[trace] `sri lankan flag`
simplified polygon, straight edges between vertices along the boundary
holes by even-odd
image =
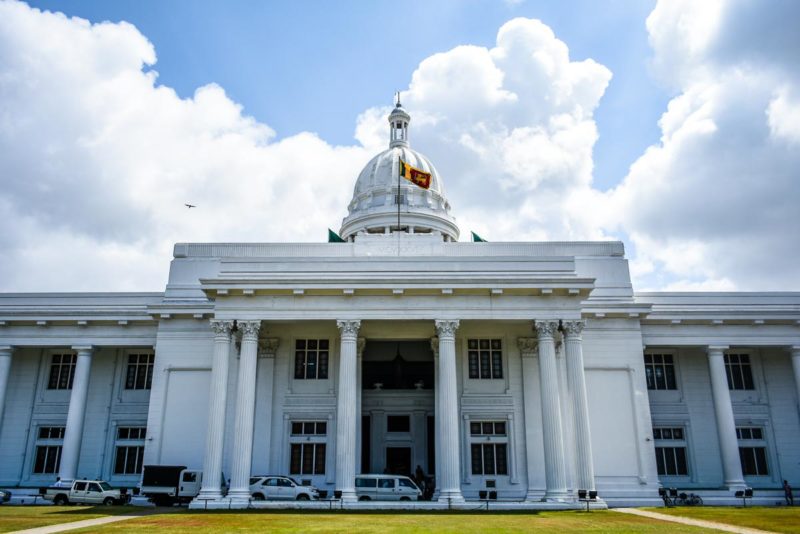
[[[399,161],[399,171],[401,177],[426,190],[430,188],[431,180],[431,173],[427,173],[408,164],[401,159]]]

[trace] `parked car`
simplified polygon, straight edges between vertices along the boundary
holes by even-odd
[[[319,499],[319,490],[313,486],[304,486],[300,484],[292,478],[287,476],[255,476],[250,478],[250,492],[254,500],[315,500]]]
[[[140,494],[147,497],[159,506],[172,506],[175,502],[182,503],[188,503],[199,494],[202,484],[202,471],[190,469],[184,466],[145,465],[143,470]],[[223,478],[221,484],[224,494],[227,489]]]
[[[414,482],[409,477],[398,475],[374,474],[367,474],[363,475],[358,475],[355,480],[356,492],[359,501],[380,500],[389,500],[404,501],[419,500],[422,494],[422,492]]]
[[[11,492],[7,490],[4,490],[0,489],[0,504],[4,503],[9,501],[11,497]]]
[[[75,480],[71,485],[63,486],[52,486],[47,488],[43,495],[44,499],[51,500],[57,505],[64,505],[72,503],[87,504],[102,504],[106,505],[123,504],[128,500],[121,493],[119,489],[113,489],[107,482],[98,480]]]

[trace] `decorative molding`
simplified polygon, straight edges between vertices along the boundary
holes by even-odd
[[[342,338],[348,337],[349,338],[356,338],[361,324],[361,320],[337,320],[337,328],[340,330]]]
[[[93,352],[94,348],[92,345],[76,345],[71,347],[71,349],[75,351],[79,354],[87,354],[91,356]]]
[[[553,338],[558,329],[558,321],[547,320],[549,321],[534,321],[534,328],[536,331],[539,339],[550,337],[548,338]]]
[[[728,350],[730,347],[726,345],[710,345],[706,347],[706,351],[709,356],[716,355],[722,356],[726,350]]]
[[[362,337],[358,337],[356,343],[357,355],[357,359],[362,357],[366,342],[366,339]]]
[[[276,356],[277,350],[279,346],[279,338],[263,338],[258,340],[258,358],[273,358]]]
[[[522,357],[533,357],[537,356],[538,352],[538,339],[530,337],[519,337],[517,340],[519,349]]]
[[[241,333],[242,337],[242,340],[249,338],[253,339],[254,338],[257,340],[258,333],[261,325],[261,320],[247,320],[245,321],[238,321],[237,324],[238,329]]]
[[[567,339],[580,339],[583,330],[585,326],[585,321],[579,320],[575,320],[573,321],[566,321],[562,322],[562,327],[564,332]]]
[[[437,337],[434,337],[430,338],[430,345],[435,358],[438,358],[439,354],[439,338]]]
[[[459,320],[435,320],[435,325],[437,333],[440,338],[454,338],[457,330],[459,326]]]
[[[234,320],[229,320],[211,319],[210,322],[211,327],[216,337],[222,337],[229,338],[234,324]]]

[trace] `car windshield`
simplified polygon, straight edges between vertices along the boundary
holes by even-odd
[[[302,484],[295,479],[291,477],[284,477],[292,481],[297,486],[301,486]]]
[[[100,482],[99,484],[101,488],[105,491],[109,491],[113,489],[112,488],[107,482]]]

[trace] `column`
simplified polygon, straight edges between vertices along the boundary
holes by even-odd
[[[356,501],[355,482],[356,450],[355,437],[356,433],[357,371],[357,338],[360,325],[360,320],[337,320],[337,326],[340,331],[341,342],[340,346],[337,405],[336,472],[335,489],[341,492],[342,501]]]
[[[4,410],[4,405],[13,352],[13,347],[9,346],[0,346],[0,432],[2,429],[2,425]]]
[[[534,412],[536,403],[535,395],[536,359],[538,344],[536,338],[518,338],[518,346],[520,351],[522,366],[523,399],[527,476],[527,491],[525,499],[529,501],[536,500],[533,481],[536,479],[537,473],[536,467],[537,461],[536,439],[537,435],[536,431],[537,423]]]
[[[790,347],[796,390],[797,390],[798,406],[800,409],[800,345]],[[0,393],[0,403],[2,402],[2,397]],[[2,372],[0,369],[0,381],[1,379]],[[3,406],[0,404],[0,410]],[[3,391],[0,388],[0,392]]]
[[[357,393],[356,412],[356,473],[364,473],[364,466],[361,465],[362,459],[362,421],[363,415],[362,411],[363,373],[363,362],[362,357],[366,339],[362,338],[357,338],[357,378],[356,389]]]
[[[541,395],[543,438],[546,486],[545,500],[566,501],[567,493],[558,385],[558,376],[556,364],[554,336],[558,328],[558,321],[534,321],[538,338],[539,366]]]
[[[724,484],[731,490],[745,487],[738,448],[738,443],[735,428],[735,422],[732,407],[726,369],[724,359],[724,351],[729,347],[725,346],[709,346],[707,349],[712,393],[723,468]]]
[[[91,365],[92,351],[92,346],[73,346],[72,349],[77,352],[77,361],[74,373],[69,405],[65,432],[60,463],[59,477],[62,482],[68,483],[75,479],[77,472],[86,406]]]
[[[577,489],[595,490],[595,486],[590,427],[583,358],[581,333],[585,325],[584,321],[568,321],[563,323],[565,335],[565,344],[567,375],[572,402],[573,424],[576,444],[577,462]]]
[[[226,404],[230,343],[233,321],[212,319],[210,324],[214,334],[214,341],[210,382],[208,423],[205,453],[203,465],[203,485],[197,498],[204,500],[222,498],[221,485]]]
[[[436,320],[435,325],[439,339],[439,365],[438,372],[439,392],[436,415],[437,440],[440,444],[440,461],[441,465],[437,465],[437,470],[440,475],[437,479],[437,485],[439,489],[439,502],[464,502],[460,485],[460,450],[459,413],[457,387],[456,354],[455,345],[455,334],[460,322],[456,320]]]
[[[440,438],[438,434],[438,430],[439,426],[438,421],[438,405],[440,392],[439,389],[439,373],[438,369],[439,363],[439,337],[433,337],[430,341],[431,347],[434,357],[434,445],[434,472],[430,473],[430,465],[427,466],[428,474],[432,474],[437,482],[434,492],[433,499],[438,499],[439,488],[438,481],[441,480],[440,473]]]
[[[228,496],[231,500],[246,502],[250,501],[249,481],[251,473],[254,423],[255,396],[257,369],[258,335],[260,323],[257,319],[250,321],[239,321],[237,325],[242,334],[242,338],[239,365],[237,400],[236,407],[234,433],[231,485]]]

